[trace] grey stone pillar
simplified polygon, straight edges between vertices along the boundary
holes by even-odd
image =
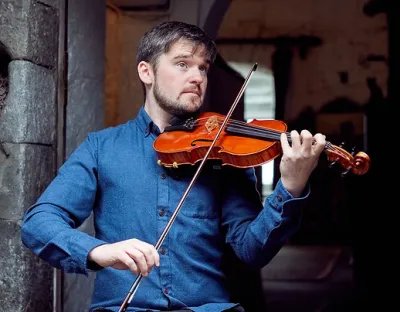
[[[66,114],[66,129],[65,152],[67,158],[73,151],[85,138],[89,132],[102,129],[105,122],[104,109],[105,36],[106,0],[100,0],[91,0],[68,0],[68,16],[67,20],[68,36],[68,95]],[[87,311],[91,300],[95,273],[90,273],[89,277],[75,274],[64,274],[62,286],[62,309],[66,312],[78,312]],[[92,216],[82,224],[79,230],[94,235]]]
[[[0,54],[0,74],[3,82],[8,81],[7,92],[1,89],[0,108],[0,266],[0,312],[52,311],[53,269],[34,255],[22,245],[20,235],[21,220],[26,209],[32,204],[54,176],[55,168],[56,104],[56,63],[58,40],[58,2],[54,0],[39,1],[25,0],[1,0],[0,5]]]

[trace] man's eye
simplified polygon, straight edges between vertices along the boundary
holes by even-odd
[[[200,67],[199,66],[199,70],[204,72],[207,73],[208,71],[208,67],[204,66]]]
[[[186,68],[187,66],[184,62],[180,62],[176,65],[179,67]]]

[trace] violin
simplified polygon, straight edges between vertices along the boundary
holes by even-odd
[[[282,152],[280,144],[280,134],[285,131],[289,142],[291,142],[290,133],[286,132],[288,126],[281,120],[259,120],[255,119],[248,123],[241,121],[229,119],[214,145],[209,153],[208,159],[216,159],[222,161],[222,165],[227,165],[242,168],[255,167],[266,163],[278,157]],[[158,164],[167,167],[176,167],[187,164],[193,165],[203,159],[215,138],[217,133],[226,117],[221,114],[210,112],[200,114],[196,119],[192,117],[186,120],[181,124],[168,127],[156,139],[153,145],[159,157]],[[326,141],[324,150],[331,167],[337,163],[344,169],[342,176],[351,171],[353,174],[360,175],[365,174],[370,168],[370,157],[365,152],[351,153],[340,147]]]

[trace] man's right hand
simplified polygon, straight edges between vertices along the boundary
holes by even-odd
[[[153,267],[154,266],[160,266],[160,260],[159,255],[155,247],[152,245],[137,239],[131,239],[111,244],[106,244],[93,248],[88,255],[88,260],[96,262],[99,265],[103,267],[112,267],[116,269],[123,270],[129,269],[136,274],[140,273],[144,276],[148,275]]]

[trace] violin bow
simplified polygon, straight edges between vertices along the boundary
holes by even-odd
[[[249,72],[235,100],[225,118],[220,128],[197,169],[192,179],[168,222],[155,246],[157,252],[165,239],[182,206],[191,189],[198,177],[206,161],[221,133],[225,127],[245,90],[252,76],[257,68],[257,63],[255,63]],[[143,279],[143,275],[140,272],[132,285],[121,306],[117,312],[125,312],[133,298],[139,286],[142,279]]]

